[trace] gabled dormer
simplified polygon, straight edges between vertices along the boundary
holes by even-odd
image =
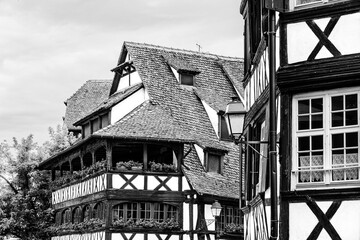
[[[201,72],[189,62],[186,59],[178,57],[174,55],[167,54],[167,55],[164,54],[163,56],[167,64],[168,64],[176,79],[180,85],[189,86],[195,86],[195,76]]]

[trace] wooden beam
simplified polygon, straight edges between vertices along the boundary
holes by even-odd
[[[336,17],[331,18],[324,31],[325,32],[323,32],[326,37],[329,37],[330,34],[334,28],[338,21],[340,17],[338,16]],[[320,40],[314,49],[309,56],[307,60],[310,61],[314,60],[316,56],[320,51],[323,45],[321,41]]]
[[[313,20],[309,20],[305,22],[307,23],[307,24],[316,36],[317,36],[321,43],[322,44],[333,54],[333,56],[337,57],[342,55],[340,52],[332,43],[324,33]]]
[[[341,238],[333,226],[330,222],[328,218],[322,211],[318,205],[316,203],[311,197],[307,196],[307,200],[306,203],[311,210],[317,218],[319,221],[319,222],[324,228],[327,232],[331,238],[333,240],[341,240]]]
[[[340,201],[334,201],[325,214],[328,219],[331,220],[331,219],[339,208],[342,202]],[[319,236],[323,228],[322,224],[318,223],[313,230],[307,239],[308,240],[314,240],[318,239]]]

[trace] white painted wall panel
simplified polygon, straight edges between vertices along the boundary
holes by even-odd
[[[206,111],[211,123],[216,134],[219,138],[218,134],[219,118],[219,117],[216,111],[212,108],[205,102],[202,99],[201,101]]]
[[[136,92],[131,95],[111,108],[111,124],[113,124],[122,118],[129,113],[135,108],[141,104],[146,100],[149,98],[144,88],[141,88]]]

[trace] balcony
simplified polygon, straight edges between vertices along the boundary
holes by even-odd
[[[68,174],[56,179],[53,183],[52,204],[54,205],[85,196],[107,190],[136,190],[159,191],[181,191],[181,173],[177,171],[177,168],[170,164],[162,164],[153,162],[148,165],[147,170],[140,164],[132,161],[122,162],[118,162],[114,168],[108,168],[104,160],[80,171],[73,172],[73,174]]]

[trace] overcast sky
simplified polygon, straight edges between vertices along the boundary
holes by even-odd
[[[31,133],[35,135],[35,140],[41,143],[48,139],[48,128],[61,124],[65,111],[64,101],[74,93],[88,79],[112,79],[113,75],[110,71],[115,66],[124,40],[198,51],[197,43],[202,46],[201,51],[228,56],[243,57],[242,18],[239,12],[240,0],[110,0],[0,0],[0,141],[25,137]]]

